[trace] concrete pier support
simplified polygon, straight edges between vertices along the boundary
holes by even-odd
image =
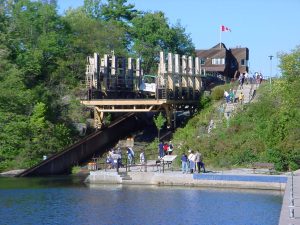
[[[194,68],[193,57],[191,56],[189,56],[188,61],[188,67],[189,69],[188,74],[191,76],[188,76],[188,82],[189,90],[188,95],[190,99],[192,97],[194,99],[195,99],[195,77]],[[192,94],[192,96],[190,95]],[[192,90],[192,93],[191,92]]]
[[[178,86],[178,99],[182,99],[182,80],[181,73],[180,62],[180,58],[179,54],[175,54],[175,69],[174,74],[176,77],[176,82]]]
[[[168,91],[172,92],[174,97],[175,92],[175,88],[174,75],[174,64],[173,55],[172,53],[168,53],[168,69],[167,67],[168,73],[167,72],[168,80],[167,78],[168,82]]]

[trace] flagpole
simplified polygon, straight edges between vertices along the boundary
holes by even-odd
[[[221,29],[221,25],[219,28],[219,46],[221,49],[221,32],[222,34]]]

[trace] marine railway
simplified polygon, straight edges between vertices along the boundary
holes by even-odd
[[[181,56],[177,54],[160,52],[158,67],[158,72],[154,75],[144,74],[140,59],[127,58],[106,54],[102,57],[95,53],[87,58],[85,86],[86,90],[82,98],[81,103],[91,110],[93,117],[96,131],[83,139],[67,148],[19,174],[18,177],[35,176],[56,175],[69,173],[72,167],[85,162],[96,154],[103,154],[108,147],[116,143],[118,139],[123,138],[128,134],[141,128],[144,124],[138,114],[163,112],[167,119],[169,126],[177,126],[171,122],[176,120],[176,112],[189,110],[192,114],[197,108],[201,91],[203,90],[203,86],[201,78],[204,74],[198,57],[186,56]],[[109,126],[105,126],[105,117],[110,114],[113,115],[114,120]]]

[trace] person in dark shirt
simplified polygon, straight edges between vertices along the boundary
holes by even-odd
[[[168,155],[171,155],[173,151],[173,145],[171,141],[169,141],[168,150],[167,151]]]
[[[160,142],[158,146],[159,152],[159,156],[160,158],[164,157],[164,150],[163,146],[164,148],[163,142]]]
[[[184,153],[183,152],[181,157],[182,167],[182,173],[188,173],[188,158],[186,154]]]

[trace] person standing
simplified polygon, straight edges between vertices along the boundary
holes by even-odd
[[[195,157],[195,161],[196,169],[198,172],[199,174],[200,172],[200,153],[197,151],[196,150]]]
[[[240,105],[241,104],[243,104],[244,99],[244,95],[242,91],[239,96]]]
[[[188,152],[190,153],[188,157],[189,163],[190,173],[193,174],[195,167],[195,157],[194,152],[190,149]]]
[[[164,153],[164,155],[167,155],[167,152],[169,147],[168,143],[165,143],[163,147]]]
[[[164,145],[162,141],[161,141],[158,146],[159,152],[159,157],[162,158],[164,157]]]
[[[118,167],[123,167],[122,160],[122,152],[120,147],[118,147],[116,151],[117,152],[115,153],[119,155],[118,160]]]
[[[229,103],[230,99],[229,93],[225,90],[224,91],[224,96],[226,100],[226,103]]]
[[[239,80],[240,85],[240,89],[243,89],[243,85],[245,80],[245,74],[244,73],[240,75]]]
[[[173,145],[171,141],[169,141],[168,150],[167,149],[168,155],[171,155],[173,151]]]
[[[142,150],[142,152],[140,154],[140,165],[141,163],[140,171],[144,170],[145,173],[147,171],[146,162],[146,156],[144,150]]]
[[[245,81],[247,85],[249,82],[249,75],[247,71],[245,71],[244,76],[244,83]]]
[[[181,157],[182,167],[182,173],[188,173],[188,159],[186,154],[184,153],[183,152]]]
[[[198,169],[198,173],[200,173],[201,168],[203,168],[203,172],[206,173],[205,164],[203,162],[203,157],[201,153],[199,153],[199,162]]]
[[[134,162],[134,152],[132,148],[128,147],[127,148],[127,154],[129,165],[132,165]]]
[[[263,80],[263,78],[262,73],[259,73],[259,84],[261,84]]]

